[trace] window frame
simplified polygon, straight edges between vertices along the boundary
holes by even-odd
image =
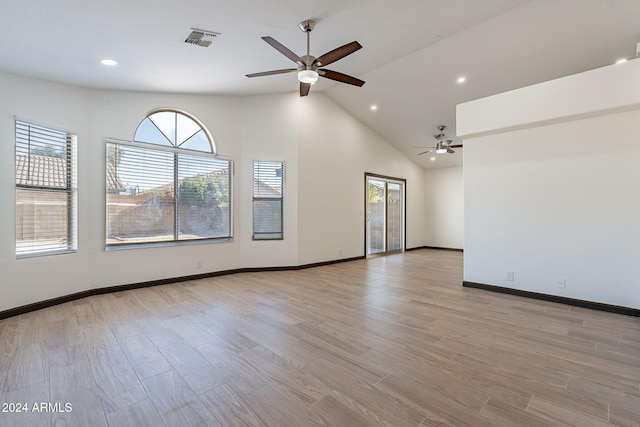
[[[284,198],[285,176],[285,161],[280,161],[253,160],[252,165],[252,238],[253,241],[284,240]],[[258,177],[256,177],[256,167],[260,168],[261,164],[263,168],[269,165],[279,165],[279,169],[281,170],[280,185],[276,190],[279,190],[280,197],[272,196],[256,196],[256,184]],[[256,204],[263,202],[273,202],[278,200],[280,204],[279,209],[280,213],[279,230],[256,232],[256,226],[257,222],[256,213]]]
[[[109,192],[105,190],[105,213],[106,217],[105,226],[105,246],[107,250],[147,247],[170,246],[189,244],[199,244],[232,241],[234,232],[233,225],[233,161],[221,158],[217,155],[214,141],[206,127],[197,118],[182,110],[171,108],[159,108],[151,111],[145,116],[136,129],[136,134],[141,125],[154,114],[168,112],[186,116],[198,125],[208,140],[210,147],[210,152],[181,147],[180,144],[171,146],[153,142],[131,141],[109,138],[105,142],[105,170],[109,163],[108,152],[110,146],[123,147],[132,147],[159,153],[169,153],[173,158],[171,170],[164,171],[173,175],[173,180],[168,184],[172,186],[172,239],[165,239],[134,241],[127,241],[120,243],[109,243]],[[181,238],[182,233],[180,229],[180,201],[179,190],[181,183],[179,167],[182,163],[180,159],[187,157],[200,157],[226,163],[226,167],[220,170],[226,170],[227,184],[227,216],[223,218],[229,233],[223,236],[209,237]],[[106,189],[108,189],[108,178],[107,176]],[[154,169],[145,169],[152,172]]]
[[[14,158],[15,164],[15,211],[16,215],[14,223],[15,227],[15,248],[16,259],[23,259],[63,254],[76,253],[78,249],[77,176],[77,133],[54,126],[39,123],[35,121],[18,117],[14,117],[15,154]],[[64,227],[66,238],[62,240],[63,244],[50,248],[45,248],[40,245],[32,245],[32,249],[18,250],[18,216],[19,192],[24,192],[36,194],[48,192],[65,195],[66,217],[66,223]],[[39,139],[31,136],[31,129],[39,130],[51,137],[52,133],[64,134],[64,167],[65,173],[64,186],[56,185],[25,183],[19,183],[18,172],[19,167],[18,156],[22,155],[28,157],[25,161],[30,164],[33,156],[58,158],[59,157],[40,154],[34,154],[30,152],[32,143],[43,143],[47,138],[43,136]],[[21,129],[27,132],[26,142],[20,134]],[[46,148],[55,148],[57,145],[44,143]],[[20,149],[28,149],[28,154],[19,154]],[[38,224],[34,219],[33,224]],[[22,145],[26,143],[26,147]]]

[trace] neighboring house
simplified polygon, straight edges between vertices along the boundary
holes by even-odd
[[[20,242],[47,239],[53,242],[62,241],[68,237],[65,230],[53,228],[48,225],[67,222],[68,206],[67,193],[62,191],[57,195],[51,194],[58,189],[62,190],[68,188],[67,165],[67,158],[43,155],[31,155],[17,154],[15,158],[16,178],[16,240]],[[113,194],[125,190],[113,168],[107,166],[107,192]],[[21,191],[20,186],[40,188],[44,191]]]
[[[109,220],[107,235],[107,243],[111,244],[124,243],[134,243],[140,237],[144,240],[150,237],[160,241],[173,238],[173,228],[175,220],[174,212],[176,205],[174,184],[171,182],[146,190],[130,192],[123,185],[120,192],[108,192],[107,207],[109,211]],[[179,233],[184,239],[214,237],[219,234],[223,234],[227,226],[223,221],[225,211],[229,209],[228,200],[217,200],[213,194],[210,198],[195,191],[198,189],[206,192],[207,188],[200,188],[196,185],[186,190],[188,197],[184,197],[178,204],[178,213]],[[222,178],[222,183],[228,175],[228,169],[224,169],[199,175],[177,181],[180,188],[191,179],[197,179],[205,182],[210,179]]]
[[[16,185],[21,185],[48,188],[67,188],[67,158],[39,155],[16,155]]]
[[[260,194],[262,198],[263,197],[281,197],[281,192],[277,189],[270,186],[258,178],[254,178],[254,189],[255,189],[254,193]]]
[[[56,188],[66,188],[67,184],[66,168],[67,164],[67,158],[42,155],[17,155],[16,157],[16,185],[25,185],[37,187]],[[120,180],[115,170],[111,165],[107,165],[106,180],[106,188],[108,193],[112,194],[124,191],[125,187]]]

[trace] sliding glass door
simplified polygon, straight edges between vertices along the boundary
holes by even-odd
[[[386,183],[381,180],[368,177],[367,182],[368,193],[367,214],[367,255],[381,253],[386,251],[386,211],[385,207],[386,193]]]
[[[370,174],[365,174],[366,187],[366,222],[365,245],[368,256],[390,252],[404,250],[404,234],[405,227],[404,223],[405,201],[404,192],[405,180]]]

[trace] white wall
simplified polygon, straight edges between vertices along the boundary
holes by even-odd
[[[632,61],[623,67],[613,66],[469,103],[458,111],[458,129],[466,129],[473,137],[462,135],[465,140],[465,255],[464,280],[633,308],[640,308],[640,272],[638,268],[640,256],[640,229],[637,222],[640,217],[640,143],[640,91],[636,90],[640,71],[640,61]],[[557,277],[566,278],[566,288],[557,288]],[[514,281],[505,280],[508,271],[515,272]],[[479,123],[478,116],[487,118],[487,122]],[[556,112],[555,117],[549,117],[548,109]],[[613,104],[612,99],[625,100]]]
[[[90,198],[88,213],[79,211],[79,220],[89,221],[89,229],[79,241],[79,253],[89,252],[89,261],[86,267],[90,276],[90,284],[80,282],[79,286],[95,288],[189,275],[241,267],[240,246],[237,242],[186,246],[104,251],[105,216],[104,211],[104,172],[100,166],[105,162],[104,138],[132,139],[137,125],[152,109],[160,107],[173,107],[185,110],[199,119],[211,132],[219,154],[240,162],[242,139],[241,127],[242,111],[242,99],[233,97],[217,97],[186,95],[176,95],[118,91],[92,91],[88,93],[90,98],[91,134],[89,139],[79,139],[79,151],[84,148],[89,152],[85,159],[91,170],[79,174],[79,197]],[[245,230],[241,222],[240,211],[236,202],[233,217],[237,239],[242,239]],[[234,186],[232,196],[236,200],[242,199],[241,186]],[[234,180],[238,175],[241,164],[235,163]],[[202,268],[196,268],[197,259],[202,260]]]
[[[456,130],[458,136],[467,138],[511,130],[522,129],[549,124],[637,109],[640,98],[640,81],[637,77],[640,72],[640,60],[635,59],[626,62],[581,73],[457,105]]]
[[[0,192],[6,200],[0,206],[0,229],[5,237],[0,240],[0,311],[85,290],[245,267],[290,266],[364,255],[364,171],[406,178],[408,203],[407,226],[409,247],[424,245],[423,207],[424,203],[424,175],[422,169],[319,92],[302,99],[295,93],[249,97],[202,96],[84,89],[0,73],[0,139]],[[131,139],[137,125],[151,109],[171,106],[185,110],[200,119],[212,133],[219,153],[234,160],[234,241],[221,243],[105,251],[105,224],[104,189],[105,137]],[[27,120],[76,132],[78,137],[79,250],[74,254],[15,260],[14,119],[16,115]],[[285,194],[285,240],[254,243],[251,239],[251,160],[282,160],[286,161]],[[196,268],[196,260],[201,260],[203,268]]]
[[[298,242],[299,260],[301,264],[364,255],[365,205],[365,172],[406,179],[407,221],[407,248],[423,245],[424,227],[422,210],[424,197],[424,171],[416,164],[338,106],[326,96],[317,93],[300,99],[299,136],[299,202],[298,221],[299,227]]]
[[[5,309],[80,291],[90,284],[90,276],[83,266],[87,264],[89,255],[86,251],[80,253],[22,260],[15,260],[15,116],[30,121],[76,132],[80,141],[78,150],[79,174],[88,174],[91,168],[86,162],[89,152],[83,145],[90,133],[89,124],[89,97],[86,90],[8,75],[0,74],[0,184],[0,194],[4,200],[0,204],[0,299],[0,310]],[[88,222],[83,218],[79,223],[79,233],[86,244],[86,236],[90,229]],[[86,213],[90,201],[82,194],[78,199],[79,209]]]
[[[425,170],[425,206],[424,210],[425,232],[425,241],[427,246],[454,249],[464,249],[464,199],[463,166],[457,167]]]
[[[249,97],[243,100],[242,126],[242,164],[236,176],[236,188],[245,188],[241,200],[237,200],[235,205],[239,207],[242,227],[240,238],[242,265],[254,267],[289,266],[298,264],[298,241],[297,237],[298,221],[298,126],[297,119],[299,107],[299,97],[294,93],[287,94]],[[283,240],[269,241],[252,241],[252,204],[250,191],[252,184],[251,163],[256,160],[285,161],[284,219]]]

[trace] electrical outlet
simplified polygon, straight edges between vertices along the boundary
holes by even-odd
[[[507,272],[506,275],[506,280],[509,281],[514,281],[514,272]]]
[[[342,257],[342,252],[343,254],[342,249],[339,249],[338,253],[339,257]]]
[[[200,259],[196,259],[195,262],[195,267],[199,269],[202,268],[202,261]]]
[[[566,286],[566,282],[564,277],[556,277],[556,287],[559,288],[565,288]]]

